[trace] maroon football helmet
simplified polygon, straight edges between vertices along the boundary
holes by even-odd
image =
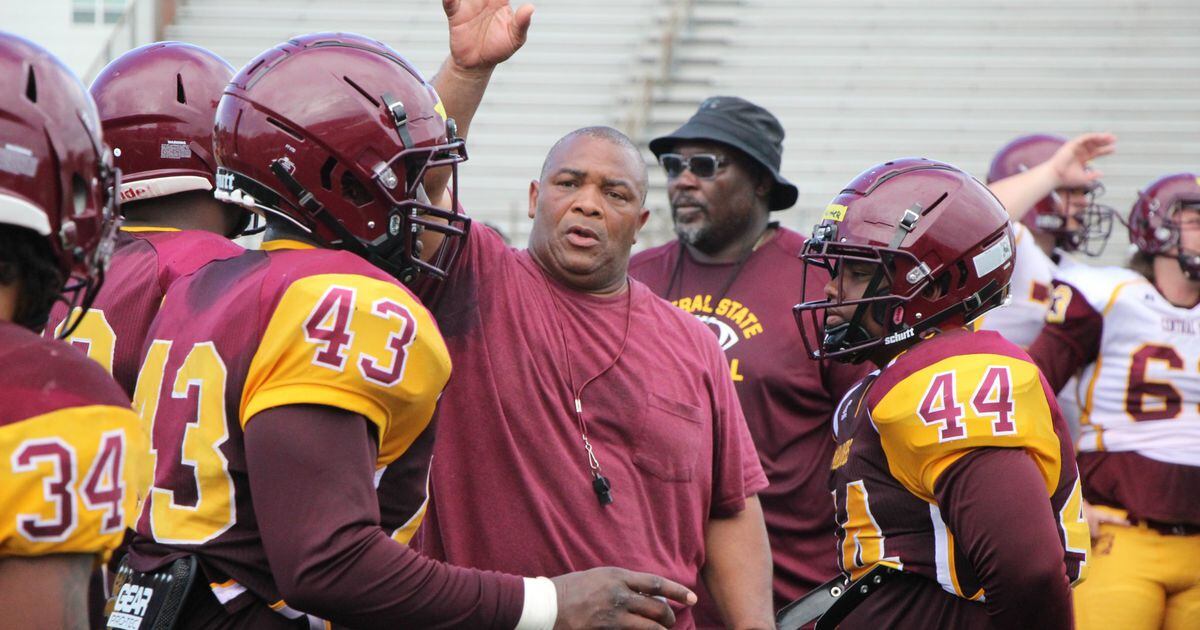
[[[0,31],[0,73],[4,88],[0,90],[0,223],[26,228],[46,238],[66,285],[60,289],[70,306],[89,306],[102,281],[114,243],[116,222],[116,198],[113,191],[120,180],[101,138],[96,107],[80,81],[60,60],[34,42]]]
[[[1060,191],[1053,191],[1023,215],[1021,222],[1030,229],[1051,234],[1055,237],[1057,247],[1070,252],[1079,251],[1089,256],[1097,256],[1102,253],[1112,229],[1115,209],[1095,202],[1105,192],[1102,184],[1096,182],[1086,189],[1064,191],[1069,195],[1086,195],[1087,206],[1081,211],[1074,214],[1076,225],[1071,227],[1068,202]],[[1025,171],[1050,159],[1059,148],[1068,141],[1066,137],[1048,134],[1033,134],[1019,137],[1003,147],[992,160],[987,178],[989,184]]]
[[[212,153],[212,131],[217,104],[226,85],[234,74],[234,69],[223,59],[203,48],[178,42],[158,42],[129,51],[108,64],[94,81],[90,91],[96,102],[105,140],[112,149],[116,164],[122,173],[121,200],[127,202],[194,190],[214,189],[216,166]]]
[[[420,272],[443,278],[457,254],[470,222],[464,215],[433,206],[424,196],[421,181],[429,168],[450,168],[452,207],[457,209],[457,164],[467,159],[464,142],[458,139],[435,91],[405,59],[382,43],[353,34],[321,33],[298,37],[261,54],[234,77],[221,100],[217,113],[214,148],[219,167],[216,197],[285,219],[326,246],[353,251],[407,284]],[[418,237],[423,229],[445,234],[445,242],[432,262],[420,260]]]
[[[962,327],[987,311],[1006,302],[1013,265],[1013,233],[1005,209],[983,184],[951,165],[921,158],[903,158],[872,167],[851,181],[831,203],[801,253],[804,264],[823,267],[840,283],[839,270],[847,262],[867,263],[874,272],[862,299],[846,299],[844,291],[838,291],[838,301],[822,300],[798,304],[793,310],[811,358],[859,363],[880,347],[904,348],[916,342],[928,330]],[[828,328],[824,322],[826,308],[854,304],[855,310],[850,320]],[[862,324],[865,317],[872,317],[886,330],[882,336],[872,336]],[[936,285],[943,291],[934,299],[925,290]]]
[[[1158,178],[1138,194],[1138,198],[1132,207],[1129,217],[1129,233],[1131,242],[1142,252],[1151,256],[1172,255],[1178,259],[1181,267],[1190,280],[1200,280],[1200,252],[1183,250],[1180,246],[1180,226],[1175,214],[1182,208],[1194,208],[1200,210],[1200,178],[1194,173],[1177,173]]]

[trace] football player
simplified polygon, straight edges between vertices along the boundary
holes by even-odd
[[[68,322],[68,306],[60,302],[53,308],[44,335],[57,337],[67,325],[74,331],[66,339],[108,370],[132,398],[140,355],[147,331],[168,285],[211,260],[235,256],[243,250],[225,237],[238,233],[250,215],[247,210],[213,200],[216,167],[212,155],[212,130],[217,101],[234,70],[227,62],[203,48],[175,42],[159,42],[135,49],[117,58],[103,69],[89,90],[98,108],[102,133],[123,176],[120,195],[123,220],[103,287],[83,319],[77,307]],[[94,617],[100,619],[110,580],[107,568],[115,568],[124,552],[121,548],[93,580],[90,601]],[[138,491],[145,492],[146,471],[140,471]]]
[[[1193,171],[1160,177],[1140,192],[1129,216],[1130,239],[1136,247],[1129,269],[1078,267],[1062,271],[1056,281],[1045,328],[1030,350],[1052,387],[1061,387],[1068,377],[1081,367],[1084,396],[1078,461],[1095,542],[1090,580],[1076,591],[1076,612],[1081,628],[1193,628],[1200,618],[1200,454],[1200,375],[1196,371],[1200,355],[1200,330],[1195,310],[1200,301],[1200,181]]]
[[[1028,348],[1041,330],[1050,301],[1051,283],[1058,270],[1080,264],[1072,254],[1078,251],[1093,257],[1102,252],[1110,233],[1114,211],[1110,207],[1098,204],[1095,199],[1103,190],[1099,172],[1090,168],[1090,160],[1111,154],[1115,149],[1115,136],[1103,133],[1088,133],[1068,140],[1060,136],[1041,134],[1022,136],[1009,143],[993,159],[987,178],[990,187],[1008,211],[1013,223],[1016,247],[1009,303],[977,319],[977,328],[996,331],[1023,348]],[[1080,398],[1078,378],[1072,378],[1060,391],[1058,402],[1074,438],[1078,436]]]
[[[87,627],[86,592],[92,567],[118,545],[135,505],[132,476],[144,443],[128,398],[100,367],[62,342],[37,336],[57,298],[86,306],[98,287],[112,246],[116,203],[113,192],[116,176],[101,139],[95,106],[79,80],[53,55],[30,41],[0,31],[0,229],[0,386],[4,390],[0,407],[0,609],[5,627],[34,628]]]
[[[159,42],[132,50],[108,64],[93,83],[90,91],[97,104],[104,137],[122,174],[121,195],[123,220],[105,285],[86,317],[76,323],[77,311],[70,319],[75,328],[67,339],[111,372],[129,396],[133,395],[139,357],[147,331],[168,285],[211,260],[233,257],[243,250],[228,239],[241,231],[251,213],[241,208],[214,200],[216,166],[212,153],[212,131],[217,103],[234,70],[226,61],[201,47],[175,42]],[[46,334],[59,334],[67,320],[66,308],[59,304],[52,312]]]
[[[879,367],[848,392],[834,415],[836,443],[831,481],[839,530],[839,564],[849,580],[872,574],[869,582],[847,589],[842,609],[862,598],[840,625],[844,628],[1011,627],[1070,628],[1070,584],[1080,578],[1088,547],[1073,449],[1051,392],[1025,352],[994,332],[969,330],[972,320],[1005,301],[1013,265],[1013,235],[1004,209],[982,184],[950,165],[912,157],[879,165],[860,174],[833,200],[802,254],[805,264],[824,267],[834,276],[826,286],[827,299],[797,305],[796,315],[813,358],[872,363]]]
[[[1033,134],[1019,137],[1002,148],[994,157],[986,181],[1011,215],[1016,245],[1016,261],[1012,279],[1010,304],[986,314],[979,322],[980,329],[995,330],[1026,349],[1040,333],[1050,301],[1050,286],[1057,269],[1078,264],[1072,254],[1081,252],[1088,256],[1097,256],[1102,252],[1111,231],[1114,210],[1094,201],[1104,190],[1099,178],[1102,173],[1089,169],[1090,160],[1113,153],[1115,140],[1110,134],[1085,134],[1072,139],[1048,134]]]
[[[445,345],[428,311],[404,285],[421,275],[443,275],[450,260],[422,260],[416,240],[424,229],[453,240],[466,233],[467,219],[429,204],[421,185],[431,170],[442,170],[453,184],[465,151],[433,88],[396,52],[377,42],[346,33],[301,36],[261,54],[234,77],[218,107],[214,139],[219,197],[266,214],[269,227],[262,250],[211,263],[172,285],[150,330],[135,399],[151,429],[155,457],[154,480],[137,523],[137,534],[118,581],[137,589],[168,575],[181,576],[186,584],[156,609],[159,624],[177,611],[178,627],[307,627],[318,618],[356,627],[526,627],[671,624],[672,612],[656,595],[691,604],[695,596],[677,583],[611,568],[545,579],[466,570],[431,561],[404,545],[422,514],[433,410],[452,369]],[[381,511],[375,487],[395,470],[413,476],[410,504]]]

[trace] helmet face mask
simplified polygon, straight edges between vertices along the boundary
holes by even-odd
[[[408,284],[419,275],[441,279],[449,272],[469,227],[469,219],[458,211],[457,168],[467,157],[464,140],[456,137],[453,121],[446,118],[437,94],[399,54],[377,41],[351,34],[316,34],[296,38],[264,53],[235,76],[218,106],[214,149],[219,164],[216,197],[285,220],[323,246],[351,251]],[[425,196],[422,183],[428,175],[444,168],[452,211],[437,207]],[[443,234],[443,244],[429,261],[421,259],[419,236],[426,230]],[[308,107],[313,94],[321,94],[323,108]]]
[[[1005,303],[1013,264],[1013,236],[1006,212],[986,187],[950,165],[917,158],[905,158],[873,167],[852,181],[830,205],[800,254],[804,264],[826,270],[836,290],[831,298],[800,303],[793,310],[810,358],[856,363],[891,357],[934,331],[962,327],[990,309]],[[802,291],[809,296],[808,281],[822,276],[805,272]]]
[[[1079,252],[1093,258],[1103,253],[1112,230],[1116,211],[1110,206],[1098,203],[1097,199],[1105,192],[1104,186],[1098,183],[1087,190],[1054,191],[1046,198],[1054,208],[1050,211],[1030,211],[1026,216],[1031,216],[1036,228],[1055,237],[1056,246],[1067,252]],[[1078,194],[1084,196],[1085,202],[1082,209],[1077,211],[1071,207],[1071,199]]]
[[[889,330],[889,321],[898,311],[903,314],[903,305],[925,288],[927,279],[922,279],[903,295],[894,294],[896,259],[902,259],[911,269],[919,269],[919,263],[906,251],[839,244],[828,238],[829,230],[818,230],[819,234],[806,241],[801,257],[805,265],[826,269],[836,287],[836,298],[825,302],[824,308],[798,308],[793,311],[798,325],[805,334],[801,335],[810,357],[859,363],[881,346],[890,344],[884,336],[871,333],[871,328]],[[848,318],[842,313],[840,323],[830,326],[827,321],[833,310],[845,311],[849,307],[854,308]],[[802,281],[802,294],[807,296],[810,274],[806,273]],[[853,289],[847,286],[847,277],[853,274],[860,276]],[[861,290],[854,289],[865,282]],[[894,337],[891,344],[901,340]]]
[[[1097,182],[1089,188],[1076,190],[1057,190],[1040,200],[1021,217],[1020,222],[1033,231],[1052,235],[1058,248],[1068,252],[1080,252],[1088,256],[1100,256],[1111,233],[1115,209],[1097,202],[1104,191],[1104,186]],[[989,184],[1023,172],[1048,160],[1068,140],[1064,137],[1051,134],[1031,134],[1013,140],[998,152],[991,163],[987,178]],[[1073,208],[1071,201],[1077,195],[1086,195],[1086,201],[1081,208]]]
[[[67,308],[67,313],[73,313],[76,306],[81,309],[78,316],[63,323],[57,337],[63,340],[71,336],[96,298],[103,283],[105,274],[115,247],[119,221],[119,192],[122,179],[120,170],[114,167],[106,151],[100,162],[97,186],[101,195],[99,231],[97,245],[91,251],[72,241],[71,235],[75,230],[73,221],[65,221],[59,235],[64,249],[71,251],[82,260],[82,264],[74,266],[67,277],[59,299]]]

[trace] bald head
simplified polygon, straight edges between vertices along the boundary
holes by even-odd
[[[590,126],[577,129],[568,133],[557,141],[548,152],[543,164],[540,175],[540,180],[545,180],[559,151],[573,140],[582,136],[606,141],[623,150],[630,158],[630,165],[633,169],[632,175],[639,190],[640,202],[644,204],[648,188],[648,176],[644,161],[639,150],[632,140],[622,132],[612,127],[606,126]]]

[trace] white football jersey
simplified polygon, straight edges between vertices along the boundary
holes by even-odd
[[[1060,272],[1059,279],[1074,288],[1070,301],[1082,298],[1104,318],[1098,359],[1081,372],[1080,379],[1083,398],[1082,433],[1077,442],[1078,451],[1134,451],[1146,457],[1167,463],[1200,466],[1200,307],[1182,308],[1169,303],[1146,278],[1125,268],[1093,268],[1080,265]]]
[[[1051,301],[1051,283],[1059,269],[1079,264],[1062,251],[1057,253],[1061,265],[1045,254],[1036,243],[1033,236],[1023,224],[1013,222],[1015,241],[1015,261],[1010,286],[1010,299],[1008,304],[987,313],[977,321],[977,329],[994,330],[1021,347],[1028,348],[1038,336],[1045,322],[1045,315]]]
[[[1082,265],[1065,252],[1057,251],[1058,263],[1042,251],[1027,227],[1018,222],[1012,222],[1016,246],[1013,274],[1010,285],[1010,299],[1007,305],[990,311],[976,321],[977,330],[994,330],[1022,348],[1028,348],[1038,336],[1044,325],[1046,313],[1051,303],[1051,283],[1060,270]],[[1078,396],[1078,380],[1073,376],[1058,395],[1058,401],[1063,415],[1074,433],[1079,421],[1082,396]]]

